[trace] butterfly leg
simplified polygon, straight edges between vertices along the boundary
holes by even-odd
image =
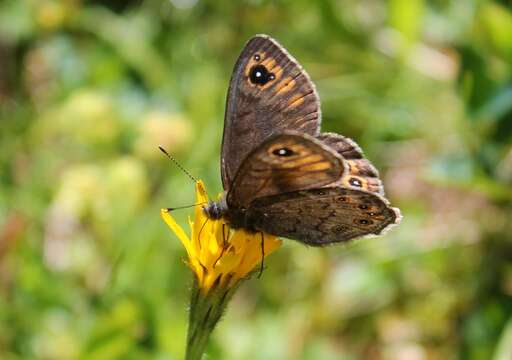
[[[200,250],[202,246],[201,245],[201,234],[203,230],[209,219],[210,218],[207,218],[201,227],[198,235],[198,240],[199,248]]]
[[[221,251],[218,257],[214,263],[214,265],[215,267],[217,263],[223,255],[226,248],[227,248],[227,244],[225,232],[225,224],[222,224],[222,229],[223,243]]]
[[[261,278],[262,272],[263,274],[264,263],[264,259],[265,255],[264,250],[264,236],[263,232],[260,232],[261,236],[261,257],[260,268],[258,276],[258,279]]]

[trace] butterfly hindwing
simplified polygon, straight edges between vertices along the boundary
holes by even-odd
[[[364,155],[357,143],[350,139],[338,134],[332,133],[323,133],[316,137],[343,157],[347,166],[347,171],[342,178],[338,179],[335,184],[330,184],[330,186],[337,186],[363,190],[375,193],[380,195],[384,195],[384,188],[380,179],[378,171]]]
[[[245,46],[235,65],[228,92],[222,148],[221,165],[222,179],[224,190],[229,190],[238,169],[248,153],[272,134],[281,133],[287,130],[293,130],[314,136],[319,133],[320,119],[320,105],[318,96],[314,85],[307,74],[292,56],[280,45],[273,39],[265,35],[255,35]]]
[[[390,207],[386,199],[378,195],[366,191],[337,187],[290,192],[278,195],[265,197],[256,199],[247,210],[247,219],[255,229],[275,235],[297,240],[312,246],[323,246],[334,243],[345,242],[358,237],[369,235],[378,235],[384,232],[390,226],[399,222],[401,218],[400,210]]]

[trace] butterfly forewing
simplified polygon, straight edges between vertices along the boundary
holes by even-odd
[[[389,206],[385,198],[365,191],[336,187],[299,191],[256,199],[247,210],[247,219],[255,229],[276,235],[298,240],[312,246],[322,246],[333,243],[344,242],[359,237],[372,234],[378,235],[392,225],[398,223],[401,217],[399,210]]]
[[[329,184],[341,178],[346,170],[343,158],[319,141],[308,135],[290,132],[286,132],[272,136],[261,144],[246,157],[239,169],[227,196],[228,206],[232,208],[246,207],[255,199],[262,197],[300,190],[316,188]]]
[[[320,119],[320,108],[319,99],[314,85],[306,73],[291,55],[280,45],[276,41],[265,35],[255,35],[246,45],[236,63],[230,84],[227,100],[222,148],[221,167],[223,185],[225,190],[229,190],[238,169],[249,152],[272,134],[281,133],[286,130],[293,130],[314,136],[319,133]]]

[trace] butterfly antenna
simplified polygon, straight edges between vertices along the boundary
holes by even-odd
[[[201,203],[190,205],[175,207],[169,207],[165,209],[168,211],[168,212],[180,209],[190,208],[192,207],[199,206],[207,204],[207,202],[203,202]]]
[[[182,171],[195,183],[199,182],[198,181],[194,176],[190,174],[190,172],[185,169],[176,159],[165,150],[162,146],[158,146],[159,149]]]
[[[161,152],[165,154],[179,169],[183,172],[196,184],[200,181],[196,178],[188,171],[170,154],[161,146],[158,146]],[[208,203],[207,202],[204,202],[200,203],[191,205],[176,207],[171,207],[167,208],[168,213],[169,212],[174,210],[187,208],[204,205]]]

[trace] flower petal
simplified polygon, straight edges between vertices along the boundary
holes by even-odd
[[[189,238],[181,227],[176,222],[167,209],[161,209],[161,216],[166,223],[169,227],[176,235],[182,243],[191,259],[194,255],[195,257],[194,251],[191,246],[191,243]]]
[[[202,249],[201,240],[204,235],[203,233],[209,230],[204,228],[208,225],[209,219],[204,212],[202,205],[197,205],[195,208],[195,215],[192,228],[192,243],[195,248]],[[208,197],[202,181],[198,181],[195,186],[196,190],[196,204],[203,204],[208,202]]]

